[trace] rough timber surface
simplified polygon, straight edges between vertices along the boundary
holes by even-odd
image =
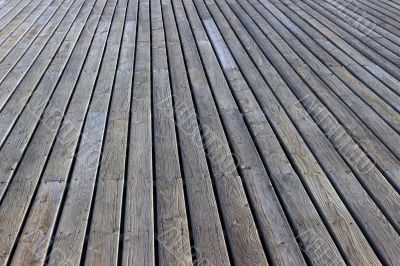
[[[40,0],[0,0],[0,265],[329,265],[400,265],[400,2],[395,0]]]

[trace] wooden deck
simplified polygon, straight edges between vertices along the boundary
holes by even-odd
[[[216,265],[400,265],[400,0],[0,0],[0,265]]]

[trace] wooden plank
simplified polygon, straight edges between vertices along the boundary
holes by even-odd
[[[371,153],[379,156],[374,156],[374,162],[397,190],[400,190],[400,184],[398,178],[398,160],[389,153],[385,149],[377,151],[377,147],[378,148],[383,146],[380,145],[373,149],[376,150]],[[324,45],[328,43],[321,38],[322,35],[317,33],[316,31],[311,31],[310,28],[299,19],[296,19],[295,22],[302,27],[303,30],[309,33],[311,37],[323,47],[328,52],[332,51],[331,46]],[[337,66],[334,64],[330,66],[330,69],[334,69],[335,73],[339,72],[344,71],[343,66]],[[352,64],[346,69],[348,70],[357,76],[357,74],[351,71],[356,69],[357,65]],[[337,59],[343,63],[342,59],[346,59],[345,58],[342,53],[336,56],[336,60]],[[373,85],[368,87],[373,89],[377,88],[374,86],[379,85],[370,80]],[[284,7],[275,1],[274,4],[278,7],[282,8]],[[364,134],[365,132],[359,130],[357,134]],[[295,19],[297,17],[290,16],[291,19]],[[379,155],[386,154],[383,158]],[[391,98],[397,98],[394,94]],[[291,13],[287,12],[286,14],[290,15]],[[321,23],[319,26],[324,27]],[[380,90],[381,91],[385,89],[385,87]],[[365,80],[363,81],[368,84]],[[285,11],[285,9],[281,9]]]
[[[125,191],[126,193],[124,218],[124,236],[122,260],[122,265],[154,265],[156,260],[155,225],[154,200],[153,159],[151,90],[151,75],[150,10],[148,1],[139,1],[137,35],[135,49],[134,77],[132,86],[130,111],[131,115],[129,120],[128,159],[128,166]]]
[[[8,9],[2,9],[0,13],[0,25],[6,25],[12,21],[14,17],[16,17],[21,11],[23,9],[32,1],[29,0],[23,0],[18,2],[14,5],[10,5]]]
[[[41,77],[36,71],[30,71],[27,75],[21,82],[16,90],[4,106],[0,114],[0,145],[6,140],[17,120],[21,118],[22,120],[26,119],[22,116],[23,112],[33,113],[37,116],[34,121],[38,119],[53,91],[58,79],[62,73],[75,43],[70,41],[70,38],[67,34],[56,54],[47,67],[46,72],[45,71]],[[28,123],[24,125],[33,127],[36,123]]]
[[[10,8],[8,6],[7,8],[7,3],[8,5],[11,0],[0,0],[0,7],[2,12],[4,8],[4,10],[7,10]],[[13,0],[14,4],[18,3],[18,1],[14,1]]]
[[[361,4],[356,2],[346,2],[346,8],[357,14],[361,16],[366,16],[373,21],[372,23],[368,22],[366,23],[362,21],[365,21],[360,19],[361,23],[357,28],[363,29],[369,26],[374,27],[374,24],[378,25],[383,28],[384,28],[394,34],[400,35],[400,23],[388,16],[384,15],[378,11],[372,8],[365,4]],[[353,14],[348,14],[351,15]]]
[[[43,119],[38,128],[24,157],[2,202],[0,210],[3,214],[1,222],[1,231],[8,232],[9,238],[2,238],[1,246],[2,254],[2,263],[6,260],[12,247],[24,217],[27,211],[37,183],[40,177],[48,155],[52,146],[53,140],[56,138],[58,126],[63,116],[63,113],[68,103],[74,87],[71,83],[75,74],[76,80],[80,72],[79,64],[82,65],[85,55],[85,45],[90,46],[90,30],[84,32],[88,34],[81,41],[84,43],[88,41],[82,48],[82,43],[78,46],[69,63],[67,75],[63,76],[55,93],[53,99],[48,107]],[[22,237],[25,241],[21,241],[20,245],[20,249],[17,248],[15,259],[23,261],[44,261],[46,257],[46,250],[51,233],[46,230],[46,226],[51,218],[41,214],[45,211],[47,215],[51,213],[51,209],[42,208],[48,203],[51,208],[53,201],[40,200],[35,203],[40,206],[36,210],[34,206],[30,217],[30,221],[35,221],[30,225],[28,225]],[[50,193],[50,196],[39,189],[39,199],[53,198],[52,192],[57,192],[60,187],[58,182],[54,182],[55,190],[51,190],[51,184],[44,174],[44,191]],[[72,41],[76,40],[83,29],[84,24],[74,24],[74,28],[69,37]],[[83,22],[88,18],[91,8],[85,7],[78,16]],[[35,227],[36,223],[44,223],[42,231]],[[84,5],[94,5],[93,1],[87,1]],[[62,193],[56,193],[57,197],[61,199]],[[22,203],[16,207],[14,200]],[[95,10],[100,11],[99,6],[95,6]],[[59,138],[60,143],[65,146],[65,142],[61,142],[61,138]],[[63,175],[68,176],[68,170]],[[57,166],[58,171],[63,167]],[[51,160],[47,165],[51,165]]]
[[[291,111],[295,115],[299,116],[298,118],[301,122],[296,126],[300,129],[306,130],[304,137],[308,135],[314,136],[307,142],[310,148],[316,155],[318,161],[326,172],[331,181],[339,191],[346,205],[357,218],[359,226],[363,229],[363,233],[371,240],[377,242],[371,242],[374,248],[384,260],[388,262],[396,260],[396,248],[392,245],[396,243],[400,244],[400,238],[393,227],[388,223],[386,218],[379,210],[373,201],[358,182],[353,174],[341,157],[336,153],[331,145],[313,121],[306,124],[308,115],[305,111],[302,115],[295,106],[297,100],[293,99],[288,105],[287,111]],[[307,89],[302,81],[296,78],[297,77],[283,58],[278,61],[276,60],[282,56],[271,45],[268,39],[263,38],[263,42],[258,44],[266,49],[270,52],[266,56],[270,57],[270,60],[274,60],[274,66],[280,69],[280,73],[291,86],[299,99],[303,99],[312,98],[313,94],[309,92],[301,93],[298,88],[307,91]],[[262,19],[249,8],[245,11],[250,12],[251,18],[254,22],[250,21],[248,15],[245,16],[242,9],[233,1],[229,4],[236,10],[235,14],[241,19],[252,33],[253,38],[258,37],[261,33],[259,29],[255,27]],[[304,79],[310,81],[314,77],[309,75]],[[371,209],[369,213],[365,213],[366,209]],[[277,39],[269,39],[275,43]],[[334,121],[333,117],[330,117],[329,121]],[[358,197],[353,197],[354,193],[357,193]],[[327,111],[326,108],[321,108],[322,111]],[[388,249],[381,247],[385,245]],[[295,77],[296,81],[291,82]],[[314,102],[319,102],[315,98]]]
[[[336,117],[344,126],[357,123],[364,128],[362,131],[357,130],[348,128],[355,140],[358,138],[372,142],[364,146],[379,146],[381,141],[390,149],[400,142],[400,136],[390,127],[358,97],[354,94],[350,95],[351,103],[346,96],[348,89],[345,84],[333,75],[332,71],[323,64],[300,42],[292,35],[280,28],[281,37],[269,24],[262,22],[258,23],[263,26],[262,30],[266,35],[270,35],[275,39],[275,43],[279,43],[282,53],[286,59],[301,76],[310,75],[321,84],[319,86],[327,91],[320,90],[316,90],[316,94],[320,96],[325,105],[331,110],[335,110]],[[254,9],[260,10],[259,13],[261,17],[266,19],[271,17],[271,13],[256,2],[252,1],[254,5]],[[368,132],[370,129],[377,137],[370,133],[360,137],[361,132]],[[395,149],[391,151],[400,159],[400,155]],[[357,115],[358,119],[352,116]],[[367,129],[363,124],[368,125]],[[274,24],[275,28],[278,25]]]
[[[202,77],[206,81],[205,73],[207,75],[210,86],[209,91],[207,91],[210,103],[215,99],[219,112],[229,140],[236,158],[241,169],[240,174],[241,174],[248,193],[249,199],[253,206],[256,219],[260,227],[260,233],[267,247],[272,260],[278,264],[293,263],[302,265],[304,263],[303,258],[297,245],[294,239],[293,234],[280,205],[265,169],[251,140],[249,133],[243,124],[243,120],[232,119],[232,116],[240,117],[239,111],[229,91],[229,88],[210,43],[204,30],[201,26],[201,21],[193,13],[189,13],[189,19],[191,23],[195,40],[199,50],[200,55],[203,60],[205,71]],[[232,67],[233,62],[225,57],[224,65]],[[241,260],[246,262],[246,254],[243,254]],[[188,55],[187,60],[189,61],[193,56]],[[199,108],[211,109],[208,107],[206,108],[199,105]],[[194,97],[195,95],[199,92],[194,91]]]
[[[389,5],[389,9],[387,5],[384,7],[379,4],[369,1],[362,1],[357,0],[357,2],[361,2],[364,6],[368,6],[378,11],[385,16],[388,16],[393,18],[398,21],[400,21],[398,18],[399,12],[397,9],[390,8],[390,6]]]
[[[116,64],[111,61],[112,52],[119,47],[117,28],[124,18],[125,1],[110,1],[111,8],[105,10],[97,27],[93,43],[81,75],[77,85],[76,91],[81,93],[80,98],[71,101],[77,104],[71,112],[66,115],[64,121],[68,121],[75,126],[77,135],[68,145],[73,145],[75,153],[69,156],[76,158],[72,163],[70,181],[65,201],[60,214],[60,219],[55,231],[54,238],[49,257],[49,263],[59,265],[66,259],[69,263],[76,264],[80,263],[84,254],[84,242],[86,237],[95,183],[97,179],[98,167],[101,153],[109,103],[110,92],[112,88]],[[115,45],[107,46],[108,42]],[[59,256],[60,252],[64,257]]]
[[[306,20],[311,24],[319,31],[346,53],[351,56],[353,60],[354,60],[368,70],[373,75],[372,80],[377,79],[388,87],[398,95],[400,94],[399,81],[391,75],[398,76],[398,67],[386,62],[382,65],[372,58],[376,58],[376,54],[373,50],[371,55],[371,49],[365,49],[365,45],[363,48],[359,48],[362,52],[354,48],[358,45],[362,45],[362,43],[356,40],[343,30],[339,28],[333,23],[321,14],[324,14],[323,10],[315,10],[311,8],[304,2],[295,1],[297,2],[290,2],[307,11],[313,18]],[[364,55],[363,52],[369,53],[369,55]],[[311,1],[306,3],[311,5]],[[319,26],[314,26],[317,22]],[[336,34],[340,31],[341,35]],[[348,37],[344,40],[344,36]],[[334,32],[330,29],[336,30]],[[399,97],[395,95],[396,99]],[[379,67],[376,66],[377,63]]]
[[[0,13],[0,18],[4,17],[5,15],[13,9],[13,7],[17,6],[22,0],[11,1],[9,0],[4,2],[3,1],[3,6],[1,6]]]
[[[2,109],[7,101],[26,74],[29,73],[37,80],[44,72],[47,67],[47,65],[52,59],[58,48],[62,42],[63,38],[67,33],[69,28],[69,24],[74,20],[74,16],[66,17],[67,11],[72,10],[73,14],[77,14],[79,7],[75,9],[69,9],[72,7],[73,1],[69,1],[67,5],[61,7],[54,16],[54,21],[46,26],[33,44],[34,45],[24,48],[23,46],[23,42],[20,42],[22,47],[14,48],[2,62],[2,67],[0,70],[0,109]],[[33,65],[34,71],[29,71]],[[26,50],[25,57],[21,52],[25,52]]]
[[[396,44],[398,45],[400,40],[399,36],[387,30],[377,23],[376,18],[369,16],[367,12],[362,15],[352,11],[351,7],[346,7],[339,3],[335,2],[325,2],[323,1],[318,3],[318,5],[328,11],[336,17],[335,20],[338,24],[343,25],[343,28],[350,32],[356,32],[348,27],[354,28],[360,32],[364,32],[366,36],[360,35],[356,38],[365,37],[360,39],[364,41],[371,38],[364,38],[369,36],[371,30],[379,35],[383,38],[374,38],[374,41],[380,43],[398,55],[399,50]],[[363,25],[370,25],[370,28],[363,29],[362,27],[356,24],[351,20],[358,21]],[[348,8],[348,11],[346,13],[342,12],[338,12],[339,9],[343,10],[344,8]],[[343,21],[347,22],[347,24],[341,22]],[[376,52],[380,53],[383,51],[378,51]]]
[[[378,24],[367,16],[361,16],[351,11],[351,9],[347,9],[346,13],[338,11],[347,8],[342,5],[338,4],[319,2],[316,7],[322,8],[325,12],[327,11],[329,16],[335,24],[339,26],[347,32],[351,34],[352,38],[358,39],[368,47],[375,52],[382,55],[387,60],[398,66],[400,65],[400,56],[399,58],[400,50],[398,46],[400,42],[400,37],[383,28]],[[366,25],[364,30],[361,25]],[[375,39],[374,36],[378,36]]]
[[[105,1],[98,1],[94,7],[90,19],[93,24],[82,35],[72,56],[68,66],[68,70],[59,83],[59,89],[43,116],[43,121],[46,121],[38,130],[37,136],[34,136],[31,146],[34,146],[36,138],[38,145],[45,140],[53,140],[41,144],[45,150],[43,158],[49,157],[47,164],[40,182],[36,198],[34,202],[27,218],[27,222],[21,234],[21,240],[16,249],[13,259],[16,265],[26,262],[29,264],[34,261],[42,263],[47,259],[47,249],[53,240],[52,235],[56,221],[58,212],[61,208],[61,203],[67,182],[70,167],[75,154],[75,148],[73,141],[79,137],[79,132],[70,133],[76,129],[67,120],[62,126],[58,135],[58,130],[62,121],[62,115],[56,115],[65,112],[70,98],[80,73],[88,51],[101,14],[105,6]],[[67,260],[61,252],[53,252],[65,260]],[[79,93],[75,98],[80,97],[83,93]],[[108,9],[113,8],[109,4]],[[51,142],[55,140],[54,146]],[[46,165],[42,164],[42,168]]]
[[[384,0],[380,2],[382,3],[375,3],[374,7],[375,6],[378,7],[378,6],[382,7],[386,7],[388,9],[392,10],[394,12],[399,12],[400,6],[399,2],[394,1],[386,1]],[[364,3],[372,3],[368,1],[367,1]]]
[[[9,37],[2,42],[0,50],[0,61],[4,61],[3,60],[17,44],[20,40],[24,40],[25,44],[25,49],[28,49],[29,45],[32,43],[35,38],[39,34],[46,24],[43,21],[47,22],[57,10],[60,8],[62,1],[58,0],[59,1],[53,1],[52,3],[40,17],[35,21],[33,21],[34,25],[29,25],[28,23],[24,23],[18,27],[15,31],[11,33]],[[68,2],[64,2],[65,6]]]
[[[4,30],[3,28],[4,35],[3,33],[0,37],[1,50],[6,49],[3,45],[4,42],[12,35],[17,35],[18,37],[22,37],[26,32],[29,28],[31,28],[41,15],[43,15],[47,9],[56,3],[56,1],[51,1],[43,2],[47,4],[45,5],[40,5],[31,12],[27,14],[26,15],[21,23],[14,23],[14,21],[12,21],[11,25],[7,25]]]
[[[284,202],[290,217],[294,224],[301,246],[308,257],[314,264],[323,264],[325,260],[328,264],[343,263],[341,256],[331,238],[302,185],[297,174],[290,165],[290,159],[287,158],[274,133],[258,104],[250,89],[241,76],[238,66],[224,68],[225,73],[229,77],[233,92],[242,109],[248,125],[253,133],[254,139],[258,146],[264,161],[270,170],[270,175],[278,191]],[[222,18],[221,14],[214,11],[217,8],[211,8],[211,12],[215,14],[216,21],[220,22],[220,29],[226,40],[232,41],[227,43],[238,62],[243,67],[241,69],[253,87],[260,88],[268,88],[268,86],[259,74],[257,69],[250,59],[230,28],[228,22]],[[213,24],[212,20],[206,19],[203,24],[211,26],[205,28],[211,33],[209,35],[214,42],[223,41]],[[309,235],[318,236],[321,246],[330,251],[324,255],[312,248]],[[370,262],[378,259],[376,258],[367,258]],[[269,101],[269,104],[276,104],[276,101]],[[227,51],[224,55],[229,54]],[[301,205],[297,204],[301,201]]]
[[[276,18],[264,16],[280,35],[286,38],[286,42],[292,47],[296,48],[298,41],[292,36],[294,35],[322,62],[326,65],[322,66],[319,62],[308,64],[318,73],[318,67],[322,67],[323,71],[319,71],[319,75],[323,77],[328,76],[324,81],[328,81],[332,80],[341,89],[346,87],[343,82],[357,95],[347,92],[336,93],[345,101],[352,99],[358,100],[358,97],[372,108],[383,119],[398,133],[400,132],[400,117],[398,113],[388,105],[359,80],[354,77],[346,68],[340,66],[340,62],[335,59],[316,42],[310,37],[306,33],[303,29],[307,27],[294,12],[277,2],[273,6],[272,2],[261,1],[262,5],[270,11],[265,10],[261,11],[268,14],[273,14]],[[332,72],[340,79],[340,82],[335,76],[331,77]],[[282,23],[286,29],[281,26]],[[292,34],[287,31],[288,29]]]
[[[353,147],[350,152],[344,148],[336,134],[332,134],[334,128],[339,128],[340,125],[333,126],[333,120],[328,123],[323,123],[329,120],[327,116],[322,113],[317,106],[321,106],[314,102],[315,106],[307,106],[308,112],[317,114],[312,115],[317,122],[324,130],[326,135],[344,158],[352,168],[353,171],[358,174],[360,178],[364,179],[363,183],[373,195],[373,199],[382,206],[385,211],[387,211],[397,227],[400,217],[392,204],[400,203],[400,197],[370,160],[360,160],[360,158],[367,157],[354,141],[348,142],[347,145]],[[333,90],[337,90],[336,95],[346,96],[346,86],[336,80],[326,67],[314,58],[312,54],[308,53],[306,49],[294,36],[290,34],[275,21],[271,19],[273,17],[272,13],[276,14],[280,11],[274,8],[266,1],[262,1],[272,9],[270,13],[261,5],[254,4],[254,8],[258,10],[275,28],[292,48],[307,63],[309,67],[315,70],[320,76]],[[347,120],[341,123],[343,124],[350,123],[354,129],[348,130],[355,141],[360,144],[370,155],[376,153],[376,147],[379,146],[379,140],[369,137],[365,132],[369,130],[363,126],[361,130],[355,128],[354,123]],[[342,100],[353,99],[347,106],[356,112],[363,123],[371,126],[370,128],[381,123],[374,113],[362,106],[364,103],[353,94]],[[383,123],[382,127],[387,129],[381,132],[383,137],[393,130]],[[278,37],[271,27],[266,34]],[[337,113],[339,104],[335,104],[335,108],[331,109],[333,114]],[[357,167],[360,163],[366,163],[365,168]],[[388,197],[382,201],[382,195],[388,195]],[[383,158],[379,153],[373,157]],[[368,113],[368,118],[363,115]],[[313,51],[314,47],[308,47]],[[305,98],[300,101],[306,102]],[[363,141],[356,141],[361,138]],[[394,131],[392,134],[398,135]],[[329,104],[324,105],[329,107]],[[374,146],[374,149],[369,148]]]
[[[108,114],[107,124],[101,124],[94,128],[99,131],[105,131],[103,149],[93,150],[90,157],[100,163],[98,171],[98,178],[92,180],[95,184],[95,195],[93,199],[92,215],[90,227],[87,229],[88,243],[86,250],[83,254],[84,264],[89,265],[117,265],[119,253],[120,229],[126,159],[126,152],[128,132],[129,112],[129,101],[127,101],[129,93],[124,86],[121,86],[121,75],[117,84],[116,76],[119,70],[123,69],[124,65],[129,62],[120,60],[128,60],[133,58],[124,58],[127,49],[131,49],[135,46],[126,46],[126,41],[134,42],[134,35],[127,39],[133,28],[127,23],[132,22],[132,15],[136,15],[136,9],[132,10],[132,1],[122,1],[117,7],[109,36],[101,70],[96,87],[103,88],[101,94],[95,94],[90,112]],[[133,79],[129,75],[123,79]]]
[[[218,265],[309,265],[344,265],[348,264],[397,265],[400,246],[400,160],[400,48],[399,0],[359,0],[347,3],[339,1],[240,0],[14,0],[0,0],[0,236],[0,265],[56,264],[109,265],[201,264]],[[376,30],[367,36],[358,36],[363,31],[345,18],[360,19],[377,23]],[[341,13],[345,6],[350,14]]]
[[[0,36],[0,43],[1,43],[17,28],[21,25],[24,24],[27,19],[32,16],[39,14],[39,15],[51,4],[52,0],[35,0],[37,1],[32,1],[27,7],[23,9],[23,11],[14,18],[9,24],[0,26],[0,30],[2,34]]]
[[[382,3],[384,6],[388,6],[389,7],[394,8],[395,12],[397,9],[397,12],[400,8],[400,6],[399,2],[387,1],[383,0]]]
[[[0,198],[3,196],[4,190],[17,167],[26,147],[30,140],[31,136],[35,129],[36,125],[40,118],[41,113],[46,105],[46,99],[41,97],[49,97],[57,80],[57,76],[50,72],[43,81],[48,83],[42,83],[39,88],[38,93],[34,96],[23,114],[14,126],[12,124],[15,120],[18,113],[3,113],[1,122],[2,126],[2,136],[1,140],[3,144],[0,149],[0,179],[4,186],[0,190]],[[63,57],[68,58],[68,50],[71,46],[72,43],[66,42],[60,54],[62,61]],[[65,22],[68,23],[73,24],[74,16],[78,15],[79,8],[77,8],[75,14],[71,14],[71,20]],[[29,82],[27,82],[25,89],[32,91],[34,88],[29,87]],[[6,138],[8,131],[13,127],[13,132]],[[54,68],[61,67],[56,63],[60,63],[62,67],[62,62],[55,62]],[[16,110],[21,111],[22,106],[16,105]],[[84,2],[77,2],[77,7],[81,6]],[[29,98],[29,93],[24,97]],[[21,99],[23,104],[25,99]],[[37,72],[32,71],[33,75]],[[33,86],[37,86],[34,82]],[[14,98],[13,100],[20,100]]]
[[[194,135],[199,133],[200,130],[194,105],[190,91],[190,86],[180,43],[179,35],[175,20],[185,15],[183,10],[173,10],[170,2],[162,1],[162,10],[164,18],[169,65],[174,67],[171,73],[171,84],[173,93],[174,109],[174,113],[168,113],[163,110],[167,118],[173,121],[175,115],[179,137],[179,142],[181,154],[181,161],[186,189],[187,201],[190,217],[193,239],[193,251],[195,258],[196,264],[229,265],[229,259],[228,252],[224,237],[223,230],[218,211],[216,198],[213,192],[213,187],[205,153],[201,141],[197,142],[193,139]],[[159,108],[163,108],[163,102],[159,102]],[[173,115],[168,118],[167,115]]]
[[[116,256],[118,247],[119,235],[123,232],[124,228],[120,228],[121,216],[123,211],[121,206],[125,174],[125,162],[127,154],[129,119],[130,107],[130,96],[132,83],[136,35],[138,5],[138,1],[129,1],[127,11],[122,39],[121,48],[111,103],[108,119],[108,126],[102,154],[102,158],[99,176],[99,187],[103,186],[105,191],[109,193],[116,203],[112,207],[100,198],[105,195],[97,192],[96,197],[94,213],[91,229],[92,230],[88,246],[86,263],[107,256],[111,253]],[[101,224],[106,228],[101,231],[96,230],[95,224]],[[105,254],[101,248],[107,248],[111,251]],[[127,241],[126,235],[124,235],[123,242]],[[103,254],[98,254],[99,250]],[[98,217],[102,217],[100,221]]]
[[[168,63],[164,29],[163,14],[161,8],[161,1],[157,0],[152,0],[150,4],[151,8],[151,41],[152,49],[151,53],[152,77],[152,101],[153,105],[154,147],[156,194],[156,209],[158,259],[160,264],[165,265],[175,265],[177,264],[188,265],[192,264],[191,247],[186,208],[185,209],[184,189],[177,144],[177,138],[175,126],[175,121],[170,119],[173,115],[173,109],[171,93],[171,88],[169,76],[169,71],[173,71]]]
[[[287,95],[283,95],[284,91],[282,90],[287,86],[282,86],[282,84],[277,84],[274,82],[278,82],[280,80],[276,78],[276,74],[273,76],[265,76],[266,80],[267,80],[275,83],[273,87],[272,85],[271,88],[275,90],[275,92],[279,97],[280,93],[283,96],[280,96],[281,100],[282,100],[286,98],[291,94]],[[352,235],[353,237],[358,235],[359,240],[361,245],[359,249],[360,250],[355,250],[356,253],[352,253],[355,254],[360,253],[360,252],[364,253],[366,249],[362,246],[368,245],[365,240],[362,239],[365,237],[361,236],[359,230],[358,233]],[[299,123],[299,130],[307,130],[301,124],[305,124],[304,123],[303,119],[308,117],[305,115],[299,115],[297,110],[296,111],[292,108],[287,111],[292,110],[292,112],[291,116],[296,115],[298,115],[300,118],[301,123]],[[315,185],[317,184],[314,184],[309,188],[314,190],[314,194],[316,198],[317,199],[323,203],[325,198],[321,197],[321,191],[325,189],[320,190],[320,189],[315,190]],[[258,38],[260,40],[259,44],[261,49],[262,45],[260,44],[267,44],[269,40],[262,38],[262,42],[261,37],[262,33],[258,32],[256,33],[258,34],[254,34],[253,37],[257,41]],[[299,169],[307,169],[307,168],[311,167],[315,168],[317,165],[319,169],[318,164],[311,165],[310,166],[311,161],[310,161],[312,157],[304,155],[302,155],[301,158],[307,158],[303,164],[306,163],[310,165],[306,167],[304,166]],[[342,210],[338,213],[344,213],[342,214],[343,220],[341,221],[346,221],[346,219],[350,219],[347,223],[353,227],[354,223],[350,221],[353,219],[346,214],[347,212],[344,207],[344,210]],[[251,48],[253,49],[248,49],[248,51],[254,53],[254,62],[261,62],[262,56],[259,52],[253,51],[255,49]],[[343,243],[349,236],[347,232],[341,234],[339,230],[339,237],[336,239],[340,239],[339,243]],[[325,203],[321,209],[327,211],[332,211],[331,207],[327,207],[325,206],[330,206],[333,204],[327,204]],[[323,169],[319,170],[315,169],[310,172],[306,171],[307,175],[311,174],[309,173],[314,173],[320,175]],[[288,145],[287,144],[287,148],[291,148],[291,149],[299,145],[293,143],[297,143],[297,141],[293,142]],[[243,40],[247,43],[248,47],[258,47],[254,44],[251,44],[251,43],[247,37],[247,40]],[[259,67],[260,71],[264,72],[263,75],[267,75],[270,70],[268,72],[265,70],[265,66],[261,66]],[[300,154],[305,153],[303,152],[297,151],[295,152],[293,151],[289,153],[297,156],[296,157]],[[333,214],[331,219],[335,220],[337,216],[338,211],[336,211],[331,214]],[[273,55],[274,57],[278,54],[276,52],[274,53],[269,52],[269,53],[265,55],[269,55]],[[293,137],[290,137],[286,139],[292,141],[299,138]],[[324,180],[319,177],[314,179],[314,181],[319,180],[317,181],[322,181]],[[256,97],[260,99],[265,98],[265,96],[260,95]],[[335,205],[337,208],[341,201],[339,199],[338,201]],[[227,9],[223,9],[224,14],[225,14],[229,13]],[[243,33],[238,31],[237,33],[239,36],[244,34]],[[357,258],[361,255],[357,255],[352,257],[357,260]],[[276,119],[271,119],[271,121],[279,121],[279,119],[275,118]],[[268,100],[264,102],[264,104],[271,101],[269,98]],[[294,104],[289,102],[288,106],[292,106]],[[251,29],[250,25],[247,25],[247,29]],[[340,228],[335,228],[336,227],[332,228],[336,230],[338,229],[343,230]],[[240,19],[239,12],[235,14],[237,14]],[[234,30],[237,26],[233,26]],[[298,100],[294,99],[294,103]],[[313,123],[307,126],[310,127]],[[346,250],[347,253],[349,253],[349,250]],[[271,56],[271,60],[274,58]],[[257,87],[252,88],[255,90],[256,88]],[[332,199],[328,199],[328,203],[330,200]],[[353,240],[351,240],[351,243],[353,243]],[[328,194],[332,194],[332,192],[331,192]],[[357,233],[357,229],[355,228],[355,229]],[[261,90],[264,91],[265,93],[265,90]],[[343,218],[346,217],[347,215],[347,218]],[[270,48],[269,51],[271,51]],[[240,13],[241,14],[244,12]],[[280,124],[282,123],[277,123]],[[350,253],[352,252],[351,250]],[[331,190],[332,191],[332,187]]]
[[[178,30],[169,30],[169,36],[173,32],[175,37],[169,37],[176,42],[181,38],[182,49],[182,53],[172,54],[171,57],[178,58],[183,56],[187,66],[187,71],[189,75],[189,83],[194,99],[194,104],[198,117],[200,132],[195,132],[194,136],[198,142],[203,141],[199,145],[204,146],[218,197],[224,228],[226,232],[227,242],[231,251],[233,263],[241,263],[266,265],[268,263],[252,215],[243,185],[235,164],[234,157],[230,150],[219,115],[208,88],[208,85],[201,61],[200,56],[196,50],[196,44],[194,38],[189,34],[191,27],[188,20],[183,17],[177,20]],[[179,2],[174,2],[174,10],[177,10]],[[180,3],[179,7],[181,11],[179,13],[184,14]],[[187,10],[189,4],[185,2],[185,9]],[[188,16],[189,19],[195,16]],[[190,5],[192,10],[194,5]]]
[[[289,62],[296,61],[297,64],[292,63],[294,66],[294,68],[301,69],[302,67],[303,61],[299,60],[297,56],[296,55],[293,59],[291,58],[288,59]],[[329,74],[329,71],[330,70],[326,69],[328,72],[327,74],[321,71],[320,70],[320,74],[323,78],[324,76],[324,80],[328,85],[330,81],[331,82],[332,78]],[[310,58],[306,60],[310,60],[314,59],[313,57],[308,50],[302,48],[300,56],[305,60],[306,56],[304,54],[312,58]],[[314,69],[318,67],[320,68],[324,68],[324,66],[320,64],[317,60],[313,60],[312,66],[310,62],[310,67]],[[362,110],[368,112],[367,110],[360,105],[357,108],[357,102],[354,102],[351,106],[353,110],[357,110],[358,109],[363,108]],[[331,87],[336,87],[336,89],[339,89],[343,91],[343,85],[339,84],[336,80]],[[376,118],[376,115],[372,112],[368,113],[370,114],[371,118],[367,117],[363,117],[359,119],[361,119],[368,124],[368,120],[365,119],[370,119],[375,116]],[[290,53],[289,49],[282,48],[283,52],[282,53],[286,55],[288,53],[287,58],[288,57]],[[370,125],[374,126],[374,124],[378,124],[379,122],[374,119],[370,124]],[[396,138],[399,136],[394,132],[388,135],[392,135]],[[335,109],[339,109],[337,108],[341,105],[335,104]],[[386,143],[387,146],[391,148],[392,144]],[[386,141],[382,139],[383,136],[382,134],[380,140],[384,142]],[[292,42],[296,42],[296,39],[292,39],[291,38]],[[362,111],[360,111],[357,113],[362,115]],[[329,106],[328,102],[325,102],[326,105]],[[355,97],[353,101],[354,101],[358,100]],[[288,47],[287,43],[284,47]],[[341,122],[345,125],[347,123]],[[392,142],[396,144],[397,141]],[[297,72],[301,72],[303,70],[301,70]],[[358,102],[362,104],[362,101]],[[348,121],[347,124],[351,124]],[[377,134],[376,130],[374,133]],[[387,136],[387,132],[386,134],[383,134]],[[389,129],[390,133],[391,129]],[[397,155],[395,151],[394,153]],[[301,44],[297,44],[300,45],[301,47]],[[386,126],[385,124],[382,125]],[[339,114],[339,112],[336,113]]]

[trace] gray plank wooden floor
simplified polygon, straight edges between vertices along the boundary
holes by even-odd
[[[13,0],[0,0],[0,265],[339,265],[400,265],[400,0]]]

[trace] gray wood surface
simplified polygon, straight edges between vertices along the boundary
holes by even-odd
[[[357,0],[348,2],[323,0],[0,0],[0,265],[320,265],[400,265],[400,2],[396,0]]]

